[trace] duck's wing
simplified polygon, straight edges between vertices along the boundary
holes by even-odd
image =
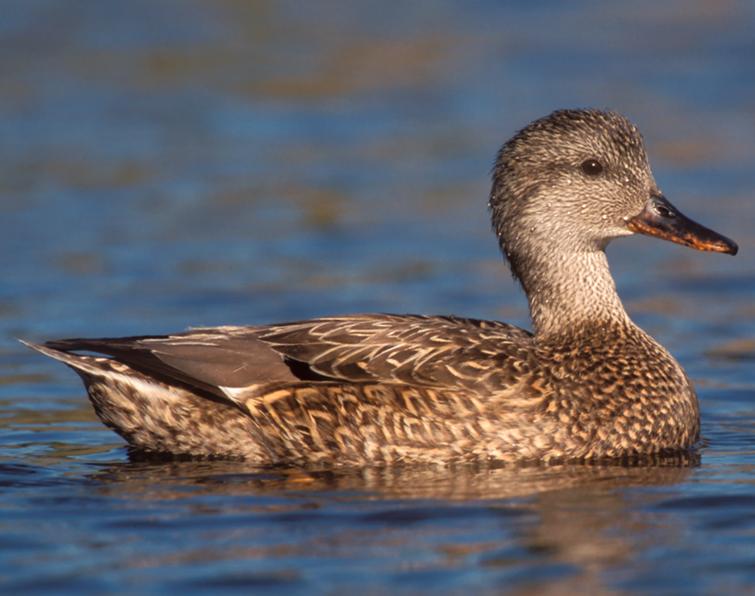
[[[355,315],[317,319],[271,326],[201,328],[174,335],[118,338],[57,340],[45,343],[47,348],[64,352],[93,352],[107,355],[143,373],[168,382],[174,382],[203,393],[236,400],[236,396],[276,383],[319,382],[361,382],[398,383],[413,386],[460,388],[490,384],[505,386],[507,376],[513,378],[527,369],[532,335],[522,329],[502,323],[460,318],[405,315]]]
[[[262,383],[290,383],[298,380],[282,357],[265,343],[248,334],[238,335],[230,332],[240,328],[215,328],[161,336],[140,336],[113,338],[78,338],[46,341],[42,346],[25,343],[49,356],[62,361],[78,371],[92,374],[97,370],[96,362],[91,358],[83,359],[77,355],[82,352],[108,356],[113,360],[148,377],[170,384],[177,384],[196,393],[217,397],[227,400],[229,396],[222,387],[247,387]],[[110,366],[102,366],[103,371],[109,370]]]
[[[453,317],[381,314],[335,317],[257,328],[253,332],[255,337],[264,342],[287,360],[305,364],[310,371],[329,379],[359,382],[391,382],[427,386],[452,386],[478,384],[499,365],[512,366],[526,357],[524,348],[532,342],[531,334],[515,326],[497,322]]]

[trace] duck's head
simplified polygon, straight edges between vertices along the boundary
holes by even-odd
[[[532,123],[518,133],[501,148],[495,164],[490,202],[493,224],[504,252],[510,261],[514,275],[521,278],[522,268],[549,255],[602,251],[612,238],[640,233],[655,236],[701,250],[736,254],[737,246],[733,241],[688,219],[665,198],[655,183],[638,129],[624,117],[617,113],[585,109],[557,111]]]

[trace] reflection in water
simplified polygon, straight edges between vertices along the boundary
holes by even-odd
[[[449,572],[470,565],[491,574],[531,573],[534,583],[558,580],[560,589],[606,590],[605,578],[635,561],[651,545],[660,526],[666,538],[681,533],[650,507],[660,498],[652,491],[630,490],[636,488],[673,486],[686,480],[698,462],[694,456],[680,461],[662,461],[654,466],[596,466],[573,465],[487,468],[464,466],[447,469],[416,467],[351,470],[262,469],[234,462],[183,461],[159,462],[142,461],[106,466],[91,476],[100,494],[129,500],[134,505],[164,503],[171,512],[180,504],[190,509],[181,523],[206,529],[214,538],[149,562],[139,559],[139,566],[243,559],[279,561],[297,557],[367,559],[376,564],[387,550],[411,553],[430,547],[432,559],[411,563],[410,573]],[[141,522],[144,527],[171,521],[153,515]]]
[[[483,466],[426,467],[422,466],[371,468],[348,470],[310,470],[298,468],[262,467],[234,461],[171,461],[139,460],[140,456],[132,454],[132,463],[112,465],[97,472],[91,477],[102,483],[104,491],[114,487],[121,494],[142,495],[147,485],[153,490],[163,488],[159,498],[186,497],[185,489],[190,487],[204,494],[283,494],[290,491],[319,492],[355,491],[369,497],[400,499],[487,500],[527,496],[556,491],[600,488],[604,490],[632,486],[664,485],[680,482],[699,461],[698,454],[685,454],[656,460],[653,465],[581,465],[548,465],[487,467]]]

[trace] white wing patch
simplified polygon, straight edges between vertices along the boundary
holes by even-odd
[[[254,394],[260,384],[256,384],[252,385],[248,385],[243,387],[234,387],[220,386],[218,387],[223,393],[227,397],[232,401],[240,405],[243,405],[250,394]]]

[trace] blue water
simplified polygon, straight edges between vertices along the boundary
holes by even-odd
[[[752,224],[755,214],[755,9],[750,2],[519,3],[182,1],[76,2],[5,0],[0,19],[0,559],[0,590],[8,593],[159,592],[421,593],[578,592],[729,593],[755,590],[755,266]],[[519,127],[555,108],[587,105],[617,109],[629,115],[644,132],[657,180],[669,198],[687,214],[739,241],[738,257],[704,254],[646,238],[623,239],[608,250],[619,289],[632,316],[675,354],[699,388],[706,445],[697,462],[648,468],[574,467],[479,470],[266,471],[226,462],[145,462],[130,458],[121,440],[96,420],[75,374],[21,347],[14,339],[172,332],[192,325],[259,323],[337,313],[380,311],[461,314],[528,324],[526,303],[501,263],[485,210],[489,171],[496,148]]]

